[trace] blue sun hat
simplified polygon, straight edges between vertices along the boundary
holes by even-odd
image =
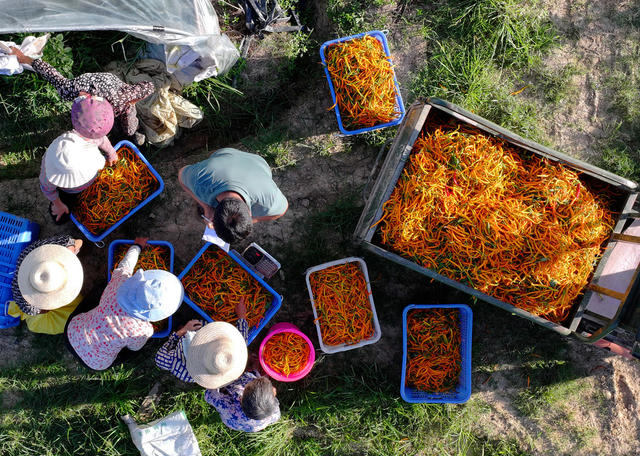
[[[124,282],[117,291],[116,298],[117,302],[129,315],[142,320],[154,322],[162,320],[172,315],[178,308],[183,300],[184,292],[182,284],[176,276],[168,271],[158,270],[150,270],[146,271],[139,269],[135,274]]]

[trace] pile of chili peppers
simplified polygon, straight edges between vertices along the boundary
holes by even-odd
[[[114,166],[103,168],[94,183],[79,194],[78,201],[72,210],[75,217],[94,235],[100,234],[120,220],[154,192],[160,185],[149,169],[133,150],[123,145],[118,151],[119,159]]]
[[[326,48],[325,58],[327,69],[330,74],[342,122],[346,127],[353,128],[371,127],[377,125],[390,122],[401,116],[396,100],[396,86],[394,80],[394,71],[381,43],[372,36],[366,36],[339,43],[332,44]]]
[[[170,271],[170,251],[168,247],[160,245],[153,245],[147,244],[145,248],[141,250],[134,272],[141,268],[144,270],[161,270]],[[116,249],[114,253],[114,260],[113,264],[114,270],[120,262],[121,262],[131,245],[124,244],[120,244]]]
[[[168,247],[160,245],[153,245],[147,244],[138,257],[138,261],[134,269],[134,274],[138,269],[149,270],[161,270],[170,271],[170,251]],[[124,257],[131,245],[124,244],[120,244],[114,253],[113,269],[117,267]],[[158,333],[164,331],[168,323],[168,318],[157,322],[151,322],[155,332]]]
[[[267,308],[273,297],[252,277],[240,266],[221,250],[215,247],[209,247],[195,263],[182,279],[185,290],[190,299],[211,317],[215,321],[223,321],[235,323],[238,317],[235,311],[235,307],[241,297],[245,297],[245,304],[247,312],[247,319],[249,326],[256,327],[264,317]]]
[[[400,255],[436,272],[553,322],[560,323],[568,318],[573,304],[582,293],[614,225],[613,212],[608,209],[614,199],[612,193],[591,191],[573,170],[534,155],[520,153],[516,148],[499,139],[485,135],[472,127],[462,126],[455,129],[440,127],[429,133],[423,132],[414,145],[410,158],[389,200],[384,204],[382,218],[378,221],[381,243]]]
[[[461,333],[459,325],[459,311],[455,309],[420,309],[410,311],[407,316],[407,361],[405,377],[405,385],[425,392],[439,393],[449,391],[458,385],[461,371]]]
[[[289,376],[299,372],[306,367],[309,360],[310,348],[306,340],[297,334],[289,332],[281,332],[271,337],[265,344],[263,352],[263,358],[266,364],[276,372],[282,375]]]
[[[365,276],[357,263],[351,262],[334,266],[311,273],[309,277],[318,318],[314,321],[319,323],[323,344],[334,346],[342,344],[354,344],[372,337],[374,333],[373,316]]]

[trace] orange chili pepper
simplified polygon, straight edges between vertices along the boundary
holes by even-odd
[[[560,323],[568,319],[573,304],[581,296],[614,225],[612,206],[617,196],[610,187],[596,191],[589,188],[596,184],[583,182],[578,173],[564,166],[521,151],[501,140],[487,135],[470,126],[446,127],[439,126],[421,134],[389,199],[383,204],[383,215],[377,222],[381,244],[398,254],[436,272],[553,322]]]
[[[283,332],[273,335],[265,344],[263,354],[263,358],[266,364],[270,366],[274,371],[285,376],[289,376],[298,372],[305,368],[309,360],[310,350],[309,344],[302,337],[297,334],[287,332]]]
[[[449,391],[458,385],[461,369],[461,334],[458,321],[460,312],[456,309],[420,309],[410,311],[407,317],[407,361],[405,379],[405,385],[426,392],[444,392]]]
[[[244,295],[247,312],[247,321],[250,326],[254,327],[258,325],[264,317],[267,308],[272,299],[271,295],[252,277],[241,267],[219,249],[210,246],[198,259],[182,279],[185,290],[190,299],[211,317],[215,321],[223,321],[235,323],[238,317],[235,312],[235,305]]]
[[[356,263],[351,262],[334,266],[311,273],[309,277],[317,313],[323,343],[327,345],[354,344],[372,337],[374,332],[373,317],[364,274]]]
[[[392,121],[401,115],[396,102],[396,87],[391,63],[384,51],[382,44],[372,36],[367,35],[363,37],[329,45],[326,51],[326,64],[333,84],[337,103],[343,124],[347,127],[370,127]]]
[[[95,235],[100,234],[120,220],[149,196],[159,187],[158,181],[148,168],[134,151],[124,145],[118,150],[119,160],[114,166],[103,168],[92,185],[80,193],[75,207],[71,208],[74,215],[87,229]]]

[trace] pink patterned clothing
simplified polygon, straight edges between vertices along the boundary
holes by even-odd
[[[132,246],[113,274],[112,278],[102,295],[98,306],[87,313],[79,314],[72,319],[68,326],[67,333],[70,344],[79,357],[91,368],[95,370],[103,370],[109,368],[116,358],[119,352],[125,347],[135,351],[140,350],[154,333],[152,323],[128,315],[116,301],[116,294],[119,287],[132,275],[140,250],[138,246]]]

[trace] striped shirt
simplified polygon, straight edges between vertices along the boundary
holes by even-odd
[[[158,368],[171,372],[176,377],[180,380],[189,383],[194,383],[193,379],[187,371],[187,361],[183,349],[183,344],[184,336],[180,337],[176,332],[172,332],[169,338],[158,351],[155,357],[155,362]],[[236,325],[246,341],[248,340],[248,322],[244,319],[238,319]]]

